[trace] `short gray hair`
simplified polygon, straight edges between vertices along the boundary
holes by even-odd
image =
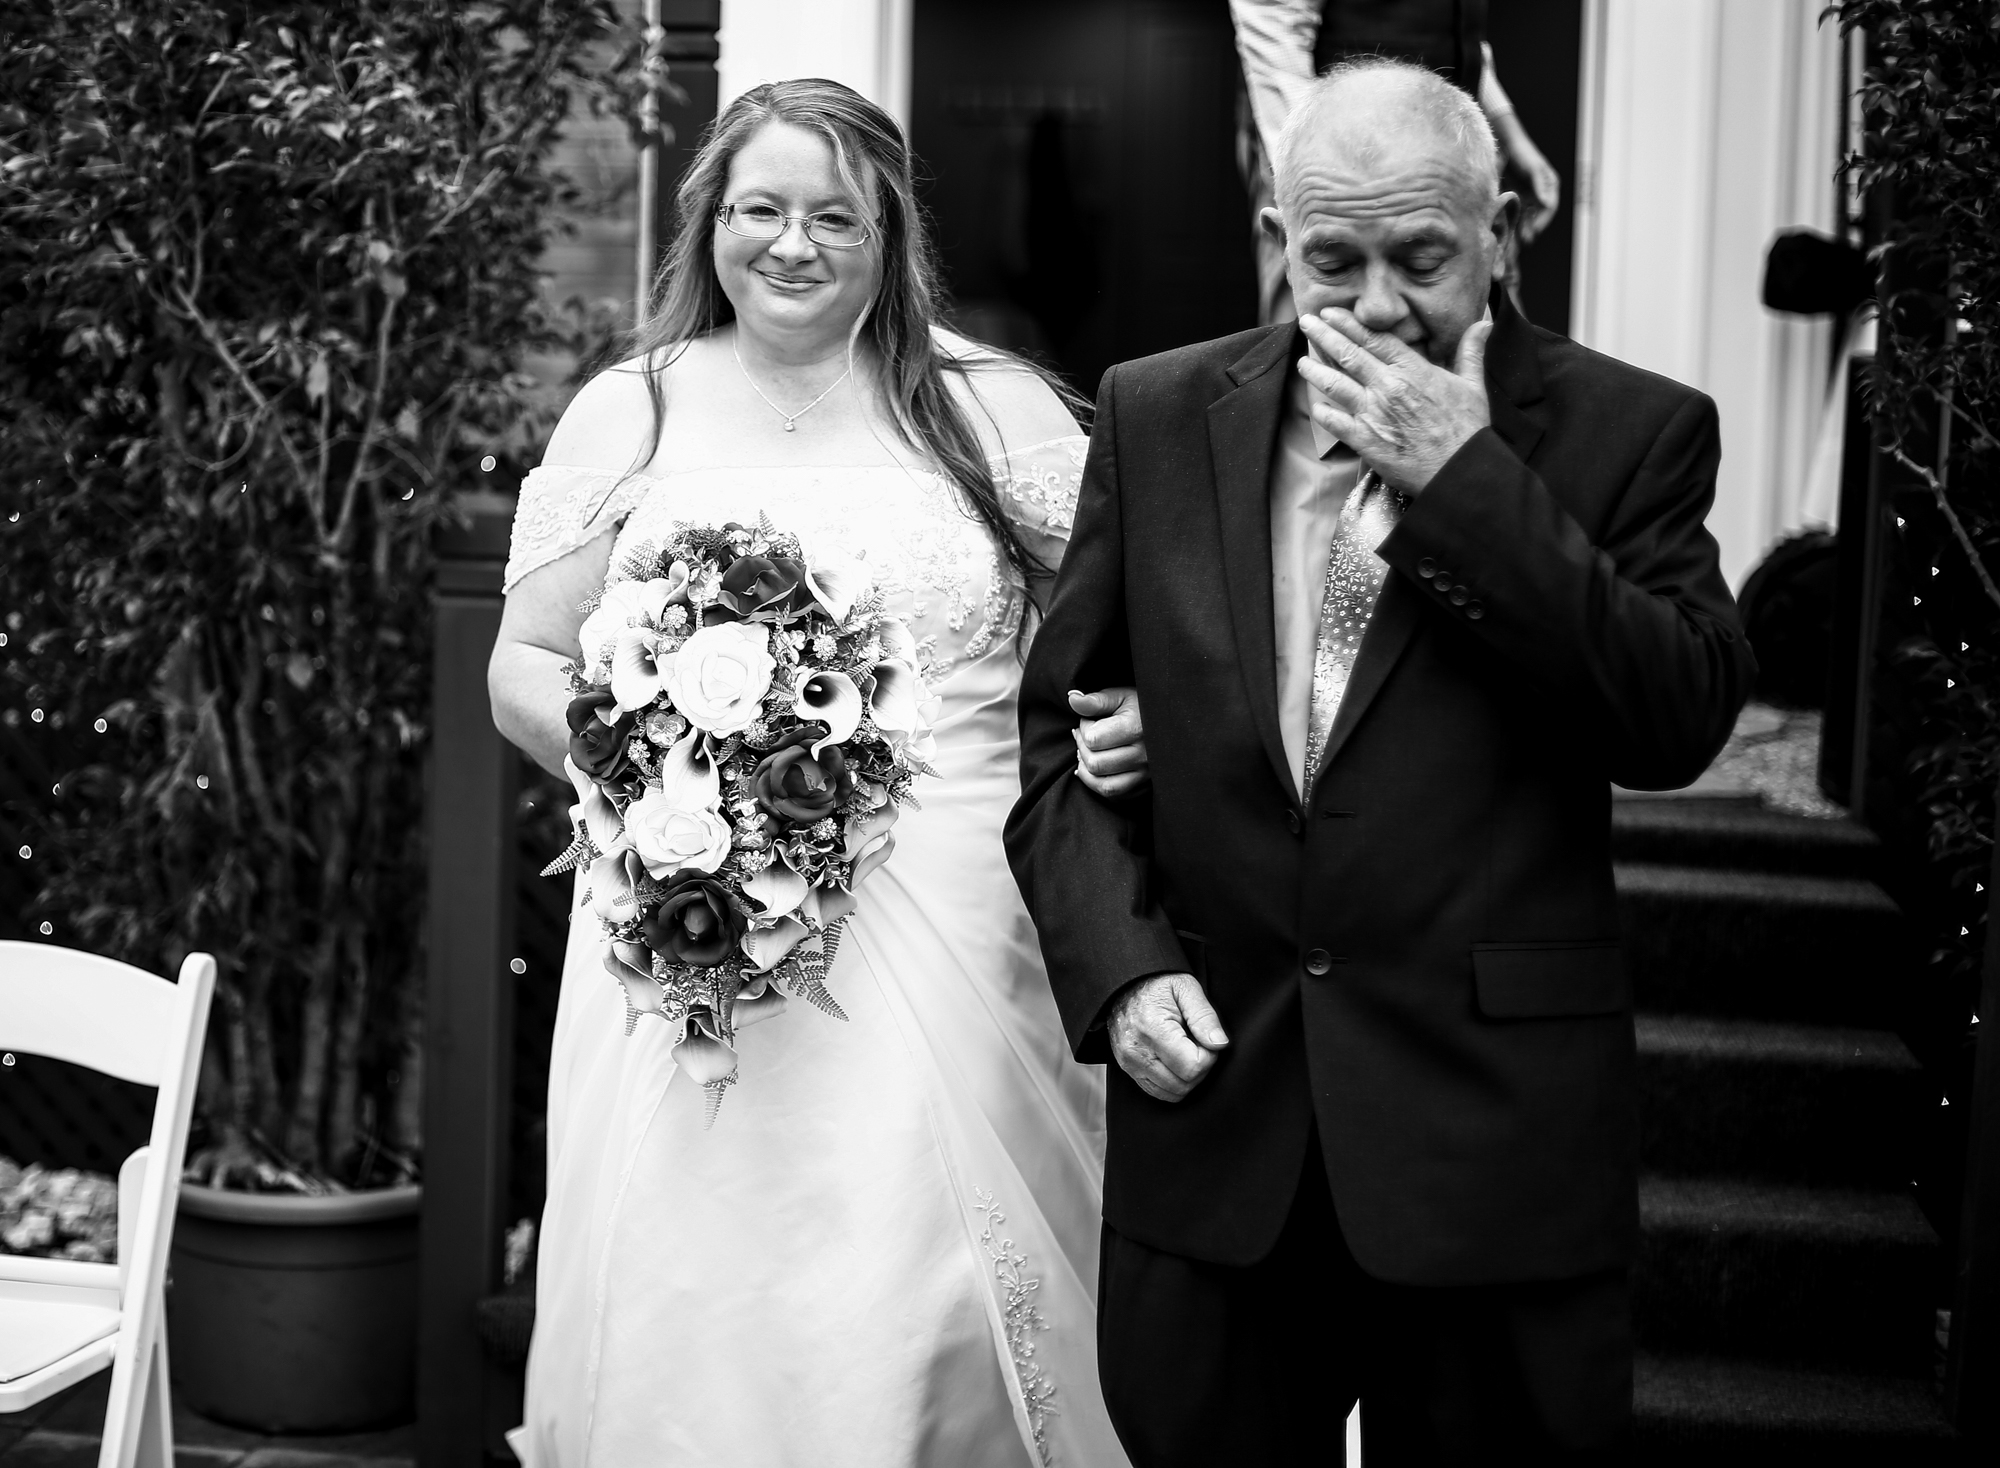
[[[1499,149],[1492,127],[1475,99],[1428,68],[1398,59],[1370,55],[1336,63],[1314,81],[1287,120],[1272,150],[1276,200],[1282,212],[1287,208],[1294,159],[1303,143],[1315,133],[1320,112],[1335,95],[1358,81],[1375,78],[1400,80],[1398,100],[1406,104],[1409,116],[1430,129],[1456,152],[1468,176],[1484,185],[1488,198],[1497,197],[1500,167]],[[1351,140],[1366,156],[1375,140],[1365,136]]]

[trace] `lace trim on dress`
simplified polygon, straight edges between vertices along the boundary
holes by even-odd
[[[642,474],[546,464],[532,470],[522,484],[511,534],[509,555],[503,578],[503,592],[510,592],[521,579],[618,525],[636,508],[656,481]]]
[[[502,589],[510,592],[521,579],[623,522],[655,488],[669,482],[671,476],[545,464],[532,471],[521,486]],[[1004,508],[1032,541],[1042,540],[1047,548],[1033,547],[1054,565],[1073,525],[1089,440],[1081,435],[1068,435],[1007,451],[989,459]],[[984,622],[960,657],[976,657],[1019,633],[1026,595],[1013,581],[1002,559],[994,555],[988,563],[989,579],[981,614]],[[941,556],[921,568],[925,583],[948,598],[947,619],[951,631],[962,631],[973,610],[961,574]],[[949,478],[933,470],[922,476],[947,495],[953,491]]]
[[[995,476],[1000,490],[1019,505],[1033,512],[1029,523],[1065,540],[1073,526],[1084,464],[1087,456],[1088,438],[1076,435],[1019,450],[1005,456],[1006,471]],[[1042,450],[1058,450],[1066,463],[1026,463],[1028,456]]]
[[[1009,515],[1030,538],[1030,549],[1039,551],[1053,570],[1072,530],[1089,440],[1082,435],[1070,435],[994,457],[995,481]],[[981,624],[960,654],[967,662],[984,655],[996,644],[1004,645],[1021,634],[1028,598],[996,546],[989,547],[987,588]],[[1038,537],[1046,544],[1042,548],[1032,544]]]
[[[1028,1257],[1016,1250],[1013,1239],[996,1236],[996,1228],[1004,1224],[1007,1216],[998,1210],[992,1193],[975,1187],[976,1209],[986,1217],[978,1240],[993,1263],[995,1276],[1005,1290],[1003,1325],[1033,1441],[1042,1468],[1050,1468],[1054,1458],[1046,1435],[1047,1417],[1060,1415],[1053,1403],[1058,1391],[1041,1365],[1035,1361],[1034,1335],[1050,1328],[1033,1300],[1041,1281],[1024,1273]]]

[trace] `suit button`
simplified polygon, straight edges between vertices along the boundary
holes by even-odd
[[[1461,585],[1451,589],[1449,596],[1451,603],[1458,606],[1465,606],[1469,598],[1469,591],[1465,586]]]
[[[1299,835],[1303,827],[1303,821],[1296,808],[1288,808],[1286,814],[1286,823],[1290,832],[1295,835]]]
[[[1417,569],[1419,576],[1425,579],[1429,579],[1437,573],[1437,566],[1434,559],[1426,557],[1418,562]]]
[[[1484,617],[1485,610],[1480,602],[1472,601],[1465,607],[1465,614],[1468,619],[1476,621]]]
[[[1332,959],[1325,949],[1314,948],[1305,956],[1305,968],[1308,973],[1316,977],[1326,975],[1332,967]]]

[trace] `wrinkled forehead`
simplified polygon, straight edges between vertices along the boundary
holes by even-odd
[[[1389,130],[1361,126],[1343,127],[1330,117],[1324,126],[1297,140],[1278,185],[1278,198],[1288,221],[1297,226],[1346,221],[1361,224],[1426,214],[1462,223],[1483,224],[1495,198],[1494,183],[1483,178],[1461,147],[1433,129],[1418,127]]]

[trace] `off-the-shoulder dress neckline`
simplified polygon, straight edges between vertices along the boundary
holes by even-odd
[[[677,477],[695,473],[724,471],[752,473],[799,472],[823,473],[838,471],[895,470],[913,473],[939,474],[936,467],[889,462],[872,464],[720,464],[679,466],[659,473],[643,470],[622,471],[595,466],[582,466],[544,463],[536,471],[608,477],[624,482],[631,481],[663,483]],[[1041,450],[1068,443],[1088,441],[1088,435],[1079,432],[1055,437],[988,456],[989,465],[999,466]]]

